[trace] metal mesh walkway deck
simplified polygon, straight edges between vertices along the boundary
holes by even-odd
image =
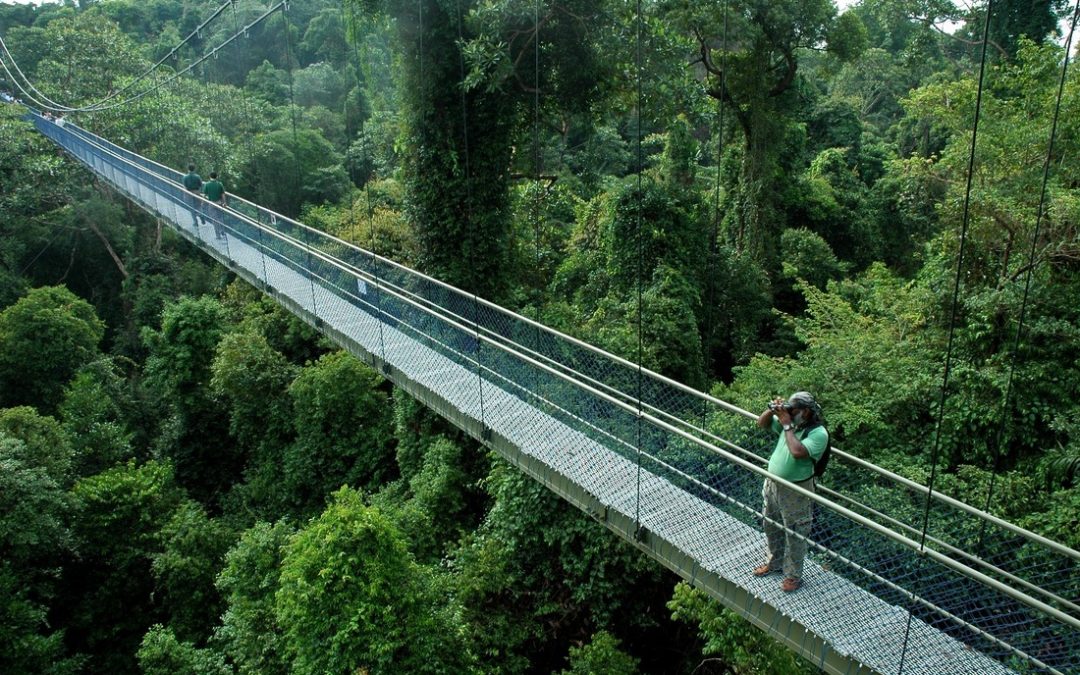
[[[872,520],[819,498],[819,521],[832,524],[830,536],[815,538],[802,591],[785,595],[774,577],[754,578],[749,571],[763,556],[763,537],[757,523],[762,469],[742,456],[754,433],[744,416],[722,406],[702,407],[691,394],[670,394],[651,378],[646,389],[632,368],[611,368],[588,347],[555,339],[549,331],[474,298],[239,199],[227,210],[191,197],[177,183],[175,173],[70,125],[61,127],[35,116],[36,126],[120,191],[343,346],[381,370],[398,385],[619,534],[830,672],[1008,673],[1012,667],[1065,673],[1079,666],[1080,646],[1070,607],[1032,601],[998,580],[1013,578],[1041,589],[1020,571],[984,563],[993,576],[967,566],[972,561],[934,549],[921,555],[905,537],[901,512]],[[1049,572],[1076,571],[1075,558],[1054,548]],[[881,491],[881,474],[876,474],[862,487]],[[953,546],[944,530],[938,534],[943,551]],[[896,522],[899,535],[880,523]]]

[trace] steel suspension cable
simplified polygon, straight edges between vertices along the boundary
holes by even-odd
[[[718,117],[716,173],[714,196],[714,212],[713,225],[707,248],[707,257],[706,282],[709,296],[706,305],[706,338],[704,347],[706,367],[709,371],[713,371],[712,355],[715,332],[715,321],[716,285],[713,278],[718,255],[717,240],[719,235],[720,213],[721,171],[724,147],[725,102],[724,93],[726,89],[726,70],[728,35],[728,0],[723,1],[723,23],[720,86],[720,95],[718,101]],[[704,430],[707,423],[708,402],[703,398],[702,403],[703,410],[701,426]]]
[[[637,188],[636,229],[637,251],[637,346],[636,390],[637,398],[636,437],[637,458],[636,477],[635,522],[639,538],[643,533],[641,521],[642,441],[642,405],[643,375],[642,371],[643,349],[643,277],[644,256],[642,236],[643,180],[642,124],[641,120],[643,104],[642,74],[642,35],[643,31],[642,18],[642,1],[636,0],[636,69],[636,138]]]
[[[467,223],[471,226],[473,210],[472,179],[471,173],[468,125],[467,96],[464,84],[466,77],[463,49],[464,45],[463,22],[463,14],[460,0],[456,0],[456,25],[458,37],[458,43],[457,47],[458,55],[460,80],[459,84],[462,119],[462,137],[465,175],[466,201],[465,209]],[[479,387],[479,398],[481,417],[481,423],[486,433],[487,428],[486,421],[481,360],[481,343],[479,325],[479,303],[477,294],[474,286],[472,293],[476,347],[477,375]]]
[[[922,529],[919,541],[919,552],[924,551],[928,532],[932,495],[936,476],[951,368],[962,276],[962,269],[970,216],[970,198],[973,181],[975,155],[985,77],[985,71],[989,26],[995,0],[988,0],[983,30],[978,82],[967,171],[960,237],[957,257],[955,278],[952,295],[948,335],[942,383],[938,405],[938,412],[931,455],[931,469],[924,509]],[[899,669],[902,674],[912,626],[914,607],[909,605]],[[912,599],[916,596],[913,590]]]
[[[533,14],[534,22],[533,36],[534,46],[534,65],[533,102],[534,108],[533,131],[533,208],[535,255],[535,263],[537,272],[538,294],[535,300],[534,320],[539,324],[541,316],[541,308],[544,302],[547,279],[540,276],[542,266],[540,212],[541,207],[540,194],[540,85],[539,77],[540,51],[539,15],[540,0],[534,0]],[[534,330],[536,351],[540,351],[540,340],[541,332],[538,327]]]
[[[1010,366],[1001,410],[1000,423],[994,448],[995,452],[994,466],[983,511],[988,511],[992,502],[996,481],[1002,458],[1001,446],[1009,417],[1008,410],[1012,392],[1016,364],[1019,358],[1020,341],[1024,329],[1026,313],[1035,265],[1035,258],[1044,215],[1049,174],[1070,54],[1071,45],[1080,12],[1080,0],[1076,1],[1064,50],[1064,55],[1052,119],[1046,154],[1044,162],[1039,201],[1036,214],[1036,222],[1026,267],[1024,289],[1017,327],[1011,350]],[[980,527],[978,547],[981,551],[986,530],[986,520]]]
[[[98,112],[121,107],[152,93],[162,86],[184,74],[214,55],[242,34],[236,33],[182,71],[175,73],[165,81],[156,83],[149,88],[120,101],[114,101],[106,105],[100,103],[92,106],[76,107],[60,106],[38,92],[41,98],[36,97],[28,91],[8,69],[6,63],[2,64],[18,89],[41,109],[59,112]],[[242,31],[246,32],[260,23],[278,9],[286,5],[286,0],[282,0],[246,26]],[[0,38],[0,52],[6,54],[16,71],[22,74],[2,38]],[[164,58],[175,57],[177,51],[191,36],[173,50]],[[36,91],[29,79],[22,75],[30,89]],[[226,3],[215,13],[215,17],[228,5]],[[192,34],[197,36],[199,28]],[[0,58],[0,64],[4,59]]]
[[[370,191],[373,174],[369,174],[365,180],[364,187],[365,208],[368,227],[371,252],[372,274],[375,284],[375,307],[380,320],[376,321],[381,356],[384,369],[387,363],[383,326],[382,291],[380,278],[378,248],[374,225],[373,210]],[[362,60],[360,52],[358,20],[351,4],[343,0],[348,22],[348,30],[346,34],[352,46],[356,72],[356,84],[359,96],[361,93],[361,85],[360,72]],[[360,225],[353,208],[353,215],[355,226],[354,237],[358,245],[361,240]],[[355,208],[355,199],[351,203]]]

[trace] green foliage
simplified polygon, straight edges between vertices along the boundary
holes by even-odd
[[[273,525],[261,521],[241,535],[238,542],[226,553],[224,566],[217,578],[217,586],[223,595],[227,608],[213,639],[236,665],[239,675],[285,675],[290,672],[284,649],[284,637],[275,615],[274,602],[279,586],[279,577],[285,545],[294,529],[283,520]]]
[[[174,401],[183,409],[195,409],[201,405],[210,381],[212,360],[218,343],[225,334],[227,317],[221,304],[212,297],[184,298],[167,306],[163,314],[161,332],[145,332],[145,340],[151,348],[151,354],[147,361],[148,385],[158,390],[166,400]]]
[[[48,608],[33,597],[33,592],[26,586],[26,572],[13,570],[9,562],[0,560],[0,624],[5,628],[0,633],[0,670],[7,673],[40,673],[44,675],[73,675],[84,671],[83,659],[66,655],[64,645],[64,635],[62,631],[49,631]],[[4,460],[0,459],[4,475],[12,469]]]
[[[51,276],[52,270],[45,271],[41,257],[47,244],[59,244],[54,239],[64,241],[55,230],[76,185],[73,179],[74,170],[47,146],[48,141],[22,119],[23,111],[17,106],[2,104],[0,108],[0,182],[3,186],[3,197],[0,201],[0,308],[9,306],[22,296],[34,278],[43,278],[38,272],[46,272],[54,281],[61,273]]]
[[[320,508],[325,497],[343,485],[363,487],[376,485],[392,477],[393,459],[391,422],[388,396],[380,389],[383,379],[345,351],[326,355],[300,372],[289,388],[295,416],[296,442],[287,449],[282,459],[286,490],[293,496],[294,504],[301,509]]]
[[[140,670],[146,675],[229,675],[233,672],[226,662],[223,656],[209,649],[201,649],[186,641],[179,640],[172,629],[156,623],[144,636],[137,652],[137,657]]]
[[[459,598],[473,650],[491,672],[521,672],[528,669],[554,670],[566,655],[570,641],[617,620],[623,628],[649,626],[653,620],[646,608],[655,593],[666,586],[657,567],[597,524],[539,484],[502,461],[496,462],[485,484],[494,501],[481,525],[453,557],[455,595]]]
[[[273,350],[285,356],[290,363],[301,365],[317,359],[332,347],[330,342],[311,326],[285,309],[274,300],[247,283],[238,280],[228,286],[222,300],[232,320],[236,322],[240,331],[254,331],[261,335]]]
[[[4,574],[19,573],[27,584],[25,590],[34,597],[48,566],[57,562],[60,553],[71,549],[72,543],[69,525],[72,502],[56,479],[22,440],[8,436],[5,431],[0,432],[0,506],[0,552],[5,563]]]
[[[268,450],[279,450],[291,436],[293,421],[292,402],[288,396],[288,388],[298,371],[257,332],[241,331],[225,335],[219,344],[211,368],[212,375],[210,386],[216,396],[226,404],[230,419],[230,432],[243,446],[254,449],[265,443]]]
[[[812,231],[788,229],[782,234],[781,245],[784,276],[791,279],[799,278],[819,289],[824,290],[828,281],[840,278],[846,267],[835,255],[826,241]]]
[[[1018,524],[1075,550],[1080,546],[1080,497],[1080,488],[1074,487],[1052,493],[1043,503],[1044,509],[1025,516]]]
[[[717,655],[732,672],[769,674],[774,673],[812,673],[813,669],[781,645],[765,635],[745,619],[737,615],[684,582],[679,582],[667,607],[672,610],[674,619],[696,626],[703,643],[702,653],[706,655]]]
[[[14,673],[33,672],[62,674],[80,672],[80,660],[66,655],[63,630],[57,630],[49,618],[49,606],[55,595],[56,568],[65,554],[70,554],[73,542],[69,527],[72,507],[71,499],[45,467],[39,464],[35,453],[29,452],[25,443],[0,431],[0,627],[0,671]]]
[[[705,381],[702,346],[697,315],[700,311],[701,303],[698,290],[693,283],[671,268],[660,266],[654,271],[652,280],[639,299],[633,296],[618,305],[606,300],[589,319],[585,327],[586,332],[594,336],[594,341],[606,349],[629,360],[641,362],[643,366],[694,387],[703,388]]]
[[[614,292],[627,295],[640,285],[646,285],[660,266],[666,265],[691,280],[698,281],[706,244],[702,228],[692,221],[687,206],[674,191],[651,181],[643,183],[640,192],[635,184],[629,184],[615,196],[610,220],[603,235],[609,252],[608,264]]]
[[[372,500],[375,505],[387,504],[387,516],[392,518],[407,540],[414,556],[422,563],[436,563],[444,557],[449,547],[476,526],[475,504],[480,501],[477,486],[480,471],[471,460],[473,454],[454,441],[442,436],[425,439],[421,464],[416,471],[409,474],[405,499],[394,499],[394,490],[376,495]],[[402,444],[398,449],[399,466],[404,459],[401,452]]]
[[[160,616],[152,598],[154,586],[151,571],[151,558],[160,548],[158,533],[173,516],[181,497],[173,481],[172,466],[151,460],[141,466],[131,462],[78,481],[72,491],[78,507],[73,527],[82,556],[79,564],[70,566],[65,575],[65,594],[72,599],[65,611],[74,648],[89,655],[95,672],[129,672],[133,670],[136,648],[148,628]]]
[[[237,189],[251,196],[253,200],[269,209],[294,217],[298,215],[305,203],[337,202],[347,194],[349,182],[343,166],[343,159],[330,142],[314,129],[305,127],[295,129],[282,129],[263,134],[254,139],[250,156],[245,159]]]
[[[75,105],[101,100],[104,92],[113,91],[119,88],[124,77],[130,77],[149,65],[140,57],[133,41],[121,32],[116,24],[99,13],[84,12],[64,17],[49,22],[35,47],[39,60],[35,69],[38,81],[44,94],[53,100]],[[107,59],[100,59],[102,52],[109,55]]]
[[[128,429],[127,418],[132,412],[133,404],[125,382],[113,360],[102,359],[82,368],[64,391],[64,400],[58,408],[63,427],[71,441],[74,453],[76,475],[82,477],[93,475],[131,457],[133,453],[132,442],[134,433]]]
[[[434,596],[427,573],[413,561],[400,534],[378,510],[365,506],[358,492],[345,488],[335,493],[326,511],[293,537],[286,547],[276,599],[276,617],[283,630],[285,647],[294,673],[354,672],[365,671],[373,674],[397,672],[437,673],[460,672],[468,665],[468,655],[463,652],[447,613]]]
[[[70,438],[63,428],[54,418],[40,415],[31,407],[24,406],[14,408],[0,409],[0,433],[23,443],[25,454],[20,458],[30,465],[42,468],[50,478],[62,487],[69,487],[72,481],[72,469],[74,453]]]
[[[183,298],[165,308],[160,332],[144,330],[144,339],[151,350],[145,368],[147,388],[170,404],[162,415],[169,415],[158,443],[164,453],[174,461],[178,482],[183,485],[199,500],[208,503],[220,497],[235,480],[241,466],[241,457],[227,437],[227,417],[223,415],[210,387],[212,365],[217,346],[229,327],[226,312],[220,302],[211,297]]]
[[[233,542],[232,534],[224,524],[208,517],[204,509],[194,501],[184,501],[160,530],[161,550],[152,555],[152,571],[156,584],[155,595],[169,616],[168,627],[184,640],[199,643],[204,642],[217,622],[224,608],[222,600],[215,586],[215,578],[222,565],[225,552]]]
[[[277,69],[268,61],[264,60],[259,66],[248,71],[246,78],[245,89],[269,103],[277,105],[281,105],[287,102],[289,93],[289,75],[287,71]]]
[[[46,413],[52,412],[61,400],[64,388],[79,367],[93,360],[98,355],[98,346],[104,334],[104,324],[96,315],[90,304],[78,298],[62,286],[35,288],[17,302],[0,312],[0,406],[31,405]]]
[[[599,631],[591,636],[591,640],[580,647],[571,647],[569,655],[570,665],[569,669],[561,671],[561,675],[590,675],[601,673],[608,675],[633,675],[639,672],[638,667],[638,660],[628,655],[619,649],[620,641],[606,631]]]
[[[796,334],[807,346],[796,358],[755,356],[747,366],[738,368],[731,389],[722,393],[725,399],[747,408],[758,408],[763,392],[811,391],[824,408],[831,432],[848,436],[846,450],[873,460],[894,451],[908,453],[912,447],[921,450],[935,384],[941,382],[936,355],[939,335],[928,328],[933,304],[926,289],[914,283],[906,283],[877,264],[857,280],[831,285],[826,292],[804,283],[796,285],[807,301],[807,315],[791,323]]]

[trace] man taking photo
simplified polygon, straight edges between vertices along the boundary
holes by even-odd
[[[766,561],[753,570],[754,576],[763,576],[776,571],[783,571],[784,577],[781,587],[785,592],[796,591],[802,584],[802,573],[813,516],[813,504],[810,498],[773,480],[772,476],[784,479],[813,493],[815,488],[815,465],[824,455],[829,443],[828,433],[824,426],[820,407],[808,392],[796,392],[787,401],[777,398],[762,412],[757,421],[759,427],[772,429],[779,435],[767,469],[771,476],[765,480],[763,491],[764,503],[764,526],[767,542]]]

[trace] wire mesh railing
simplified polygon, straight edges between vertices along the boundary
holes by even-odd
[[[652,372],[638,370],[636,365],[365,250],[232,195],[226,209],[187,193],[179,183],[181,174],[69,124],[62,127],[34,115],[36,127],[135,200],[203,240],[230,260],[241,258],[248,271],[268,287],[293,293],[317,319],[336,326],[349,324],[351,312],[360,311],[379,320],[366,337],[383,361],[393,361],[385,334],[406,337],[428,347],[430,353],[475,375],[473,398],[481,419],[494,388],[705,502],[742,523],[757,527],[761,519],[761,488],[766,457],[777,437],[756,427],[752,414]],[[809,539],[813,557],[824,568],[847,579],[934,628],[1014,668],[1052,672],[1074,672],[1080,669],[1080,577],[1077,573],[1080,554],[937,493],[931,497],[925,551],[918,545],[927,501],[926,488],[837,450],[824,484],[817,489],[815,525]],[[671,507],[652,494],[634,492],[633,513],[655,514]],[[883,642],[902,640],[900,661],[910,660],[905,633],[880,637]],[[595,467],[594,481],[610,480],[602,467]],[[217,228],[228,235],[217,240]]]

